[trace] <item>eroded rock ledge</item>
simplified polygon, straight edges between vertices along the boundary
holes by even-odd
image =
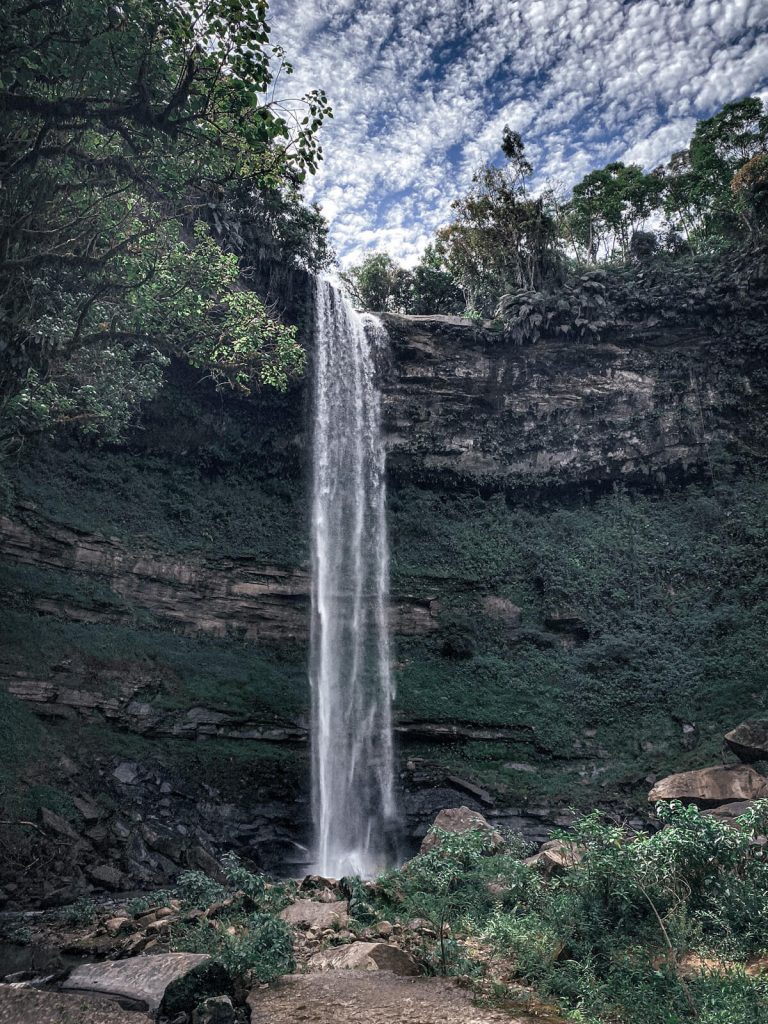
[[[88,575],[100,579],[125,605],[48,594],[33,597],[35,610],[75,621],[125,623],[133,621],[136,609],[144,609],[181,632],[234,637],[255,642],[306,641],[309,631],[310,577],[306,569],[258,563],[251,559],[207,559],[198,555],[176,556],[148,547],[129,547],[118,538],[101,536],[58,525],[37,516],[30,506],[18,509],[14,517],[0,516],[0,549],[8,562]],[[395,632],[404,635],[423,635],[437,628],[435,599],[401,594],[393,599],[392,619]]]
[[[766,416],[765,372],[758,348],[725,337],[700,337],[690,332],[594,341],[543,340],[532,346],[514,346],[499,333],[458,317],[437,316],[417,317],[384,314],[393,347],[384,382],[384,413],[390,471],[409,479],[445,484],[471,482],[522,490],[607,484],[618,481],[645,486],[705,471],[713,449],[737,450]]]

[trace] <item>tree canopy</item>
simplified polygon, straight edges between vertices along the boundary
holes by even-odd
[[[453,219],[441,229],[412,272],[399,267],[387,254],[376,254],[375,265],[388,268],[378,279],[375,299],[363,289],[355,294],[362,306],[413,313],[450,312],[489,318],[498,316],[514,338],[531,341],[548,329],[578,337],[622,320],[624,307],[651,312],[641,293],[669,302],[678,293],[681,308],[712,308],[695,295],[708,282],[718,289],[712,299],[730,304],[729,294],[760,276],[750,270],[764,265],[759,245],[768,225],[768,113],[759,97],[747,97],[698,122],[688,148],[674,154],[666,164],[646,172],[641,166],[614,161],[587,174],[564,200],[552,185],[532,189],[533,170],[520,135],[505,127],[500,147],[504,160],[477,169],[468,191],[452,202]],[[375,266],[370,258],[347,272],[351,281],[369,275]],[[722,253],[719,267],[713,267],[707,258]],[[744,308],[752,308],[751,301],[742,296]],[[753,255],[738,254],[746,246]]]
[[[275,321],[259,298],[240,286],[236,261],[220,250],[203,227],[212,207],[235,203],[263,221],[278,244],[283,234],[296,262],[324,259],[325,227],[317,212],[303,207],[297,190],[305,176],[314,172],[321,157],[317,131],[331,111],[320,89],[293,103],[280,102],[276,85],[291,69],[281,48],[270,44],[266,1],[242,0],[130,0],[109,6],[98,0],[12,0],[0,10],[0,179],[0,395],[7,412],[46,407],[40,396],[57,394],[48,411],[67,406],[71,417],[93,429],[109,420],[111,387],[103,387],[93,376],[119,365],[136,367],[136,397],[152,390],[169,355],[180,355],[209,372],[217,383],[245,391],[264,385],[283,387],[304,363],[294,330]]]

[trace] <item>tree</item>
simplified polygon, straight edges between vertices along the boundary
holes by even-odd
[[[279,104],[273,96],[276,73],[291,73],[280,47],[271,47],[264,0],[128,0],[112,7],[95,0],[16,0],[0,11],[0,179],[0,402],[15,402],[34,378],[41,383],[69,379],[62,367],[76,368],[75,353],[86,347],[105,354],[121,343],[135,353],[151,342],[162,355],[180,348],[149,313],[161,295],[165,308],[173,307],[180,323],[204,321],[217,345],[201,349],[194,329],[186,353],[202,362],[217,381],[241,388],[269,384],[281,387],[301,362],[283,330],[264,310],[248,309],[244,327],[236,329],[230,312],[237,304],[248,304],[231,281],[232,264],[209,263],[210,274],[195,277],[202,252],[213,253],[202,234],[193,235],[192,226],[198,217],[234,189],[253,196],[297,186],[322,156],[316,134],[329,109],[323,92],[312,92],[297,106]],[[185,283],[175,292],[168,277],[170,267]],[[266,362],[264,344],[271,332],[275,346]]]
[[[444,247],[437,241],[426,247],[419,261],[412,271],[411,292],[407,312],[419,315],[434,313],[444,314],[459,313],[463,307],[461,292],[455,283],[446,265],[444,255]]]
[[[351,267],[340,275],[352,294],[353,299],[363,310],[405,312],[409,304],[411,283],[411,276],[408,271],[398,265],[389,254],[383,252],[368,254],[360,264]]]
[[[491,316],[501,293],[518,289],[536,289],[555,274],[557,263],[555,224],[549,206],[548,195],[534,196],[529,193],[527,181],[533,171],[524,154],[524,146],[519,135],[505,127],[502,140],[502,149],[508,161],[504,167],[489,165],[474,173],[471,190],[452,204],[455,215],[454,221],[438,232],[438,242],[447,267],[463,294],[467,308]]]
[[[661,185],[657,176],[644,173],[639,166],[614,162],[601,169],[590,172],[574,187],[571,200],[566,209],[571,235],[577,246],[577,254],[594,264],[601,258],[612,258],[618,255],[625,261],[630,257],[633,234],[642,230],[646,222],[660,202]]]
[[[671,226],[683,232],[691,249],[695,251],[714,240],[722,242],[744,236],[755,236],[764,223],[765,212],[763,168],[768,149],[768,115],[759,97],[749,97],[729,105],[712,117],[697,123],[689,148],[673,155],[668,164],[654,172],[662,184],[663,209]]]

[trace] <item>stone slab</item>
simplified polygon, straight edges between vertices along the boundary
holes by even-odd
[[[166,991],[170,985],[210,959],[209,954],[181,953],[168,953],[133,957],[125,960],[81,965],[73,970],[61,987],[65,990],[80,990],[131,999],[144,1004],[151,1011],[156,1011],[160,1006]]]

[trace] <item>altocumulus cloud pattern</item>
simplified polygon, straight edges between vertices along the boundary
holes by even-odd
[[[504,124],[522,132],[539,183],[554,179],[566,189],[593,168],[618,159],[652,168],[687,143],[696,119],[708,116],[725,103],[754,93],[768,100],[768,0],[462,0],[275,0],[270,7],[274,41],[284,44],[295,66],[291,91],[320,86],[327,91],[336,115],[324,131],[325,160],[307,195],[320,203],[332,226],[332,236],[343,262],[354,261],[366,250],[386,249],[407,263],[413,262],[436,228],[449,218],[451,200],[466,187],[477,164],[496,157]]]

